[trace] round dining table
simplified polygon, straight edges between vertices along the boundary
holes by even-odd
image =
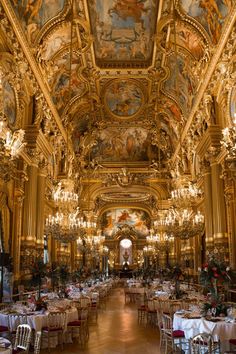
[[[214,318],[206,318],[199,315],[193,313],[185,314],[175,313],[173,321],[173,330],[181,330],[185,332],[186,339],[191,339],[196,335],[200,333],[208,333],[212,335],[215,341],[220,340],[221,346],[221,352],[224,353],[224,351],[229,350],[229,339],[236,338],[236,321],[231,322],[227,322],[227,318],[218,317]]]
[[[12,354],[12,347],[11,342],[7,339],[3,337],[0,337],[0,354]]]

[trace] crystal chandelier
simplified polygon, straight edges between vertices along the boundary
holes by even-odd
[[[78,235],[78,228],[79,228],[77,215],[78,211],[76,210],[77,211],[70,212],[66,211],[62,212],[58,212],[54,215],[49,215],[46,219],[45,229],[45,233],[46,235],[50,235],[55,239],[64,243],[73,241],[77,239]]]
[[[4,155],[11,158],[12,159],[16,158],[20,153],[26,144],[24,141],[24,137],[25,131],[21,129],[17,130],[12,133],[12,131],[8,128],[5,120],[1,119],[0,122],[0,155]]]
[[[199,200],[201,199],[202,195],[202,191],[192,182],[183,182],[183,186],[172,191],[171,192],[171,199],[174,205],[178,207],[187,206],[194,204]]]
[[[79,231],[80,235],[88,235],[88,236],[93,234],[96,232],[97,226],[96,220],[94,220],[94,217],[92,211],[86,213],[80,213],[78,220]]]
[[[144,256],[150,256],[154,255],[156,251],[154,246],[149,245],[144,247],[143,248],[143,252]]]
[[[61,204],[68,203],[72,206],[77,206],[79,199],[79,198],[78,194],[74,192],[74,188],[73,181],[69,179],[58,182],[54,189],[52,195],[53,199],[58,205]]]
[[[182,209],[172,208],[169,212],[166,220],[169,233],[173,235],[174,237],[182,239],[187,239],[195,236],[202,233],[204,229],[204,217],[199,210],[196,214],[193,209]]]
[[[172,242],[173,244],[174,239],[173,235],[165,232],[164,233],[162,229],[158,230],[157,229],[157,233],[155,233],[154,229],[150,229],[150,236],[149,234],[146,238],[148,244],[158,250],[162,251],[166,251],[170,249]]]
[[[222,131],[223,135],[223,137],[221,141],[222,146],[226,148],[228,154],[228,158],[234,160],[236,157],[236,112],[234,115],[233,126],[229,127],[227,127]]]
[[[177,181],[179,184],[179,188],[177,188],[171,192],[171,197],[172,207],[169,211],[164,221],[167,229],[169,233],[178,238],[183,239],[187,239],[195,236],[202,233],[204,229],[204,218],[203,214],[199,211],[195,211],[195,206],[201,199],[203,195],[202,191],[192,182],[181,179]]]

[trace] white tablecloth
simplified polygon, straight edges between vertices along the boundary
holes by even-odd
[[[11,343],[8,339],[1,337],[0,338],[0,354],[12,354],[12,348]],[[5,349],[5,344],[8,347],[6,348]]]
[[[209,321],[204,318],[196,319],[189,319],[181,317],[179,314],[175,314],[173,322],[173,330],[183,330],[185,333],[185,338],[189,339],[200,333],[207,333],[212,334],[215,341],[220,340],[222,349],[222,352],[229,349],[228,341],[232,338],[236,338],[236,322],[232,323],[228,323],[224,321],[224,319],[218,322],[213,322]]]
[[[31,315],[27,315],[27,322],[30,326],[32,328],[36,330],[37,331],[41,331],[42,327],[47,326],[47,317],[48,313],[47,312],[43,314],[42,313],[38,313]],[[66,310],[67,318],[67,323],[75,320],[78,319],[78,315],[77,310],[76,308],[73,308],[69,310]],[[7,326],[8,324],[8,315],[6,314],[0,314],[0,325]]]

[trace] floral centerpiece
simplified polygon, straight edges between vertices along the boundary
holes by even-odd
[[[211,258],[208,263],[204,264],[200,272],[200,283],[203,287],[205,294],[207,293],[207,298],[206,296],[207,301],[203,307],[204,314],[207,314],[209,311],[213,314],[217,316],[222,314],[223,315],[227,314],[227,307],[223,303],[224,297],[224,293],[227,286],[231,279],[230,272],[230,268],[226,266],[224,262],[218,262],[215,258]]]
[[[180,299],[184,294],[185,293],[181,291],[180,287],[180,283],[183,279],[184,281],[184,274],[182,270],[179,265],[177,265],[173,268],[172,272],[171,277],[175,282],[175,295],[176,299]]]
[[[42,282],[45,277],[47,273],[47,268],[42,259],[36,259],[34,263],[32,264],[31,271],[32,276],[31,281],[32,285],[38,287],[38,299],[40,298],[40,294],[41,290]]]

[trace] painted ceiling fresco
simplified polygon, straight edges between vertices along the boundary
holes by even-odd
[[[97,161],[110,162],[119,162],[150,161],[153,159],[155,159],[158,154],[158,148],[151,144],[151,132],[145,129],[136,127],[127,128],[116,128],[112,127],[103,130],[99,132],[95,145],[91,148],[91,159],[96,159]]]
[[[132,202],[145,198],[150,192],[142,193],[131,185],[118,184],[119,179],[111,177],[122,175],[122,168],[131,179],[131,183],[147,184],[146,174],[160,180],[164,176],[168,179],[172,170],[171,162],[192,109],[202,81],[201,73],[206,73],[217,44],[225,28],[235,1],[231,0],[144,0],[40,0],[22,1],[11,0],[12,7],[21,26],[23,38],[35,59],[35,65],[39,71],[39,77],[44,77],[46,89],[62,123],[69,122],[70,133],[69,138],[74,148],[73,167],[83,188],[89,178],[102,186],[103,197],[110,200],[119,201],[122,206],[126,205],[123,200],[128,199]],[[111,237],[112,232],[125,223],[132,225],[144,236],[147,231],[148,216],[144,211],[121,207],[104,214],[103,219],[106,234]],[[15,99],[15,94],[10,80],[4,83],[4,112],[13,125],[20,106]],[[230,114],[233,119],[236,111],[236,88],[231,93]],[[114,185],[119,191],[106,193],[103,188]],[[139,178],[142,173],[146,177],[140,182]]]
[[[131,226],[136,230],[138,237],[144,237],[148,235],[149,231],[150,222],[150,218],[148,214],[144,210],[125,208],[126,209],[119,208],[121,209],[114,209],[106,212],[102,215],[101,219],[103,232],[106,237],[113,237],[120,227],[126,224]]]
[[[202,43],[200,35],[195,31],[191,28],[187,26],[183,23],[182,22],[178,22],[176,26],[176,36],[174,30],[172,30],[171,35],[171,40],[174,46],[176,40],[176,45],[181,47],[188,51],[197,60],[198,60],[203,56],[204,52],[204,44]]]
[[[24,1],[22,0],[18,1],[12,0],[12,4],[15,9],[17,14],[29,36],[33,33],[37,34],[42,27],[50,20],[61,13],[67,0],[46,0]]]
[[[88,2],[92,28],[92,32],[94,36],[94,45],[95,53],[98,65],[107,61],[119,64],[123,61],[139,61],[143,64],[150,61],[153,49],[153,43],[152,38],[155,32],[157,7],[159,1],[145,0],[94,0]]]
[[[10,84],[7,80],[4,80],[3,83],[2,93],[3,99],[3,111],[8,120],[8,122],[13,126],[16,120],[16,99],[14,90]]]
[[[185,114],[189,113],[193,105],[195,95],[196,91],[196,83],[194,77],[191,72],[191,68],[187,60],[178,54],[177,56],[174,54],[169,56],[167,60],[167,65],[170,69],[170,74],[164,85],[164,90],[174,97],[179,103],[183,110]]]
[[[232,120],[235,121],[236,121],[236,88],[235,86],[232,90],[230,98],[230,115]]]
[[[144,99],[143,97],[143,93],[140,87],[136,84],[135,80],[121,80],[113,80],[107,87],[104,96],[104,100],[107,108],[110,113],[121,118],[128,118],[133,116],[138,113],[142,105]]]
[[[49,82],[52,89],[52,95],[53,101],[57,108],[59,113],[62,113],[65,107],[71,99],[77,96],[81,96],[82,94],[86,92],[87,86],[86,82],[80,77],[79,71],[81,67],[81,59],[74,54],[72,58],[72,64],[70,58],[70,52],[58,57],[54,62],[55,68],[54,75]]]
[[[233,0],[224,0],[226,1],[218,0],[210,0],[212,1],[204,0],[180,0],[179,2],[182,8],[186,13],[187,15],[192,17],[201,24],[206,31],[210,37],[213,43],[216,44],[219,40],[224,22],[233,4]]]

